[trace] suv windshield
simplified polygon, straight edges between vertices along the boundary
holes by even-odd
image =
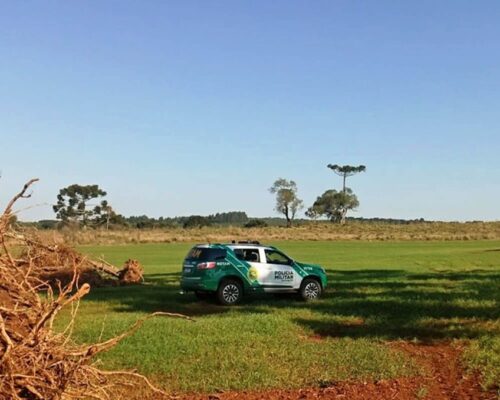
[[[188,261],[213,261],[223,259],[226,257],[226,250],[224,249],[215,248],[193,247],[188,253],[185,260]]]

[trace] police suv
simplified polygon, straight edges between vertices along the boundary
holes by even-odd
[[[224,305],[233,305],[238,303],[245,294],[253,292],[280,293],[299,293],[304,300],[313,300],[320,297],[327,285],[327,277],[324,269],[320,265],[306,264],[295,261],[273,246],[265,246],[258,243],[249,241],[226,244],[203,244],[194,246],[188,253],[183,264],[181,283],[181,287],[184,292],[193,291],[199,299],[215,294],[219,302]]]

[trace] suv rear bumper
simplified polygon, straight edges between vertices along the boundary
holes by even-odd
[[[211,280],[203,279],[200,277],[182,277],[180,284],[182,290],[187,291],[203,290],[206,291],[217,291],[217,282]]]

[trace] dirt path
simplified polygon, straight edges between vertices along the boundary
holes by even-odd
[[[496,391],[483,391],[477,374],[466,374],[460,362],[461,347],[452,345],[448,343],[426,344],[417,344],[406,342],[395,342],[388,345],[407,353],[425,370],[425,376],[368,382],[341,382],[325,388],[313,388],[289,390],[276,389],[263,391],[222,392],[209,395],[201,395],[197,394],[174,397],[180,400],[259,400],[311,400],[315,399],[372,400],[495,400],[499,399]]]
[[[421,384],[425,389],[427,395],[423,398],[434,399],[465,400],[468,399],[499,399],[495,391],[483,391],[480,384],[480,376],[476,373],[471,374],[466,373],[461,363],[462,346],[458,344],[454,345],[447,343],[421,344],[416,344],[405,342],[394,343],[394,347],[402,350],[406,352],[424,368],[426,372],[426,376],[420,378]]]

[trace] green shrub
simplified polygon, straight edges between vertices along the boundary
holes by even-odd
[[[268,225],[264,220],[254,219],[252,219],[243,226],[246,228],[256,228],[267,227]]]

